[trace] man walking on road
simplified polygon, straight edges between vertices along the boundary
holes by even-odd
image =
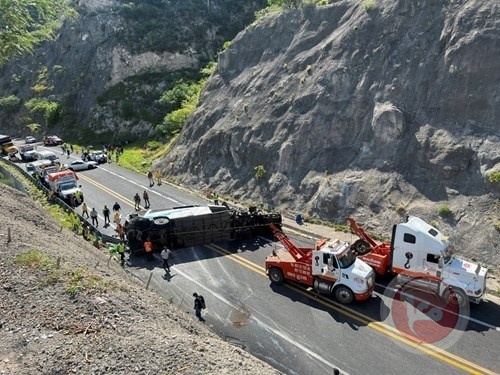
[[[150,207],[149,195],[148,194],[146,190],[145,189],[143,193],[144,205],[146,209]]]
[[[103,210],[104,222],[105,222],[104,226],[106,226],[110,224],[110,211],[106,204]]]
[[[88,219],[89,217],[87,204],[84,202],[82,205],[82,217],[86,217]]]
[[[96,227],[98,227],[98,214],[95,208],[92,208],[91,213],[90,211],[90,216],[92,220],[92,225]]]
[[[149,185],[150,187],[154,186],[154,183],[152,171],[151,170],[149,171],[148,172],[147,176],[149,180]]]
[[[170,267],[168,261],[168,259],[171,253],[171,251],[165,246],[162,251],[161,253],[161,257],[163,261],[163,267],[166,273],[169,273],[170,271]]]
[[[134,197],[135,209],[136,210],[140,210],[140,207],[141,199],[139,195],[139,193],[136,193]]]
[[[204,304],[202,302],[201,296],[197,296],[199,295],[197,293],[193,293],[194,301],[194,306],[195,314],[199,321],[204,322],[205,322],[205,320],[201,315],[201,311],[204,307],[203,308]]]

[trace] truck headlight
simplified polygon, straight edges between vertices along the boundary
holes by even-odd
[[[358,276],[354,277],[354,281],[358,284],[363,285],[364,283],[364,279],[360,277],[356,277]]]

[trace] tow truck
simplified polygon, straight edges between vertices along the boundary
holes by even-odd
[[[397,274],[397,284],[437,295],[446,302],[462,307],[470,302],[479,303],[486,292],[487,269],[477,264],[458,258],[454,255],[455,249],[447,237],[437,229],[419,218],[410,216],[405,222],[393,226],[391,242],[378,243],[372,238],[351,218],[347,218],[350,228],[360,238],[352,246],[357,253],[359,258],[374,268],[378,275]]]
[[[266,272],[272,283],[280,284],[287,280],[297,282],[322,293],[331,294],[342,304],[351,304],[354,300],[361,301],[368,299],[373,294],[375,274],[372,268],[356,256],[349,243],[338,240],[324,239],[316,243],[315,248],[300,248],[294,245],[286,235],[275,225],[269,224],[276,239],[282,243],[284,250],[273,250],[272,254],[267,256],[265,264]]]

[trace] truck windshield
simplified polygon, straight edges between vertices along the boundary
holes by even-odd
[[[72,182],[67,182],[60,185],[60,187],[61,190],[68,190],[73,189],[77,187],[76,183]]]
[[[339,258],[338,259],[339,266],[343,269],[348,268],[355,262],[356,256],[356,255],[353,250],[349,248],[347,251],[343,252]]]

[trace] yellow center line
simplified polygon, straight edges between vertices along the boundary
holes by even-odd
[[[394,328],[371,318],[350,308],[325,299],[325,298],[314,294],[314,301],[330,308],[376,331],[403,343],[449,365],[459,369],[469,374],[484,374],[495,375],[496,373],[492,371],[460,357],[446,351],[433,345],[425,343],[415,337],[408,335],[403,336],[401,332]],[[264,267],[258,265],[236,254],[234,254],[214,244],[211,244],[206,247],[224,256],[228,257],[235,262],[263,276],[267,277]],[[310,293],[290,284],[284,284],[284,286],[304,296],[309,299],[313,299]]]
[[[133,207],[135,206],[133,201],[113,191],[105,186],[90,178],[82,174],[78,174],[78,178],[83,180],[97,187],[102,190],[106,191],[107,193]]]

